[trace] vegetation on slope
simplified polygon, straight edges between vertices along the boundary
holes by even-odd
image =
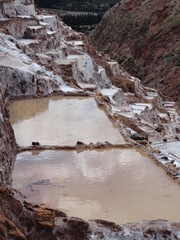
[[[96,24],[99,23],[104,13],[110,8],[114,6],[119,0],[70,0],[72,1],[64,0],[36,0],[37,5],[40,7],[49,9],[57,14],[61,17],[62,17],[65,23],[71,26],[75,30],[83,32],[87,34],[92,30],[93,30]]]
[[[117,0],[70,0],[72,1],[66,0],[50,0],[52,1],[46,0],[36,0],[36,2],[40,7],[47,8],[54,8],[71,11],[86,12],[102,12],[100,13],[107,11],[107,9],[111,7],[119,1]]]
[[[121,66],[125,67],[131,74],[141,79],[146,85],[154,87],[160,90],[162,94],[171,97],[176,101],[180,101],[180,2],[175,0],[150,0],[146,1],[138,0],[124,0],[105,14],[101,22],[93,32],[91,36],[92,41],[100,51],[103,51],[111,55],[111,57],[117,60]]]

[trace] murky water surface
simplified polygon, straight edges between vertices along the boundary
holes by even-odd
[[[13,187],[17,188],[26,196],[28,200],[37,203],[45,203],[54,208],[61,209],[71,216],[77,216],[86,219],[99,218],[109,220],[118,223],[134,222],[146,219],[168,219],[174,221],[180,221],[180,210],[179,206],[180,200],[180,188],[178,184],[171,179],[167,177],[163,170],[156,165],[151,159],[134,149],[113,149],[101,151],[86,151],[77,153],[76,151],[63,151],[25,152],[18,155],[13,173]]]
[[[24,146],[31,145],[32,141],[37,141],[41,144],[54,145],[74,145],[78,141],[82,141],[88,144],[91,142],[95,143],[99,141],[100,142],[108,141],[112,143],[120,143],[124,142],[124,139],[103,111],[97,107],[95,100],[92,98],[76,98],[70,97],[66,98],[56,97],[50,97],[52,98],[29,99],[14,101],[8,106],[10,114],[10,118],[16,137],[17,143]]]
[[[51,207],[65,211],[69,216],[75,216],[87,219],[99,218],[121,223],[140,221],[146,219],[168,219],[174,221],[180,221],[180,189],[179,185],[165,175],[164,171],[146,156],[134,149],[109,149],[111,150],[75,152],[77,151],[48,151],[40,152],[36,151],[20,153],[17,157],[13,173],[13,187],[17,188],[27,197],[28,201],[47,204]],[[51,98],[20,100],[12,102],[9,107],[11,122],[15,131],[17,143],[24,146],[31,145],[32,141],[37,141],[42,144],[55,145],[74,145],[78,140],[86,143],[102,141],[100,142],[108,141],[112,143],[121,143],[125,141],[102,110],[98,108],[93,98],[71,98],[51,97]]]

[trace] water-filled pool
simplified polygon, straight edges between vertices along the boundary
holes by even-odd
[[[21,191],[27,198],[27,200],[36,203],[46,203],[51,207],[61,209],[71,216],[77,216],[86,219],[93,219],[97,218],[109,220],[118,223],[122,223],[140,221],[146,219],[168,219],[174,221],[180,221],[180,210],[179,206],[180,200],[180,188],[178,184],[171,179],[167,177],[163,170],[144,154],[135,149],[111,149],[109,150],[75,152],[77,151],[46,151],[40,152],[36,151],[28,152],[24,152],[18,155],[13,173],[13,186]]]
[[[8,107],[10,114],[10,120],[15,133],[17,143],[24,146],[29,146],[33,141],[37,141],[41,144],[54,145],[74,145],[78,141],[82,141],[88,144],[91,142],[95,143],[108,141],[111,143],[122,143],[124,140],[119,131],[108,118],[104,112],[104,111],[97,107],[95,100],[93,98],[75,97],[51,97],[49,98],[17,100],[10,103]]]

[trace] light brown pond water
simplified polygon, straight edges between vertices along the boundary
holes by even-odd
[[[150,159],[135,149],[113,149],[101,151],[86,151],[78,153],[75,151],[63,151],[25,152],[18,155],[13,173],[13,187],[17,188],[26,196],[28,200],[37,203],[46,203],[51,207],[61,209],[71,216],[77,216],[86,219],[93,219],[97,218],[109,220],[118,223],[134,222],[146,219],[168,219],[174,221],[180,221],[180,210],[179,206],[180,200],[180,187],[176,182],[166,176],[163,170],[159,167]]]
[[[17,100],[10,103],[8,107],[10,114],[10,120],[14,129],[17,143],[24,146],[29,146],[33,141],[37,141],[41,144],[54,145],[74,145],[78,141],[82,141],[88,144],[91,142],[95,143],[108,141],[112,143],[122,143],[124,140],[119,131],[108,118],[104,112],[98,108],[94,99],[92,98],[56,97],[52,97],[48,98],[34,99]]]

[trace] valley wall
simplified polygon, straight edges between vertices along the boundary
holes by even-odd
[[[100,51],[106,52],[131,74],[139,78],[146,86],[155,88],[160,92],[162,97],[166,96],[175,101],[180,104],[179,98],[180,94],[180,40],[180,5],[179,1],[173,0],[151,0],[147,1],[135,0],[128,0],[124,1],[121,1],[106,13],[91,35],[91,39],[96,48]],[[117,81],[115,83],[118,87],[119,82]]]

